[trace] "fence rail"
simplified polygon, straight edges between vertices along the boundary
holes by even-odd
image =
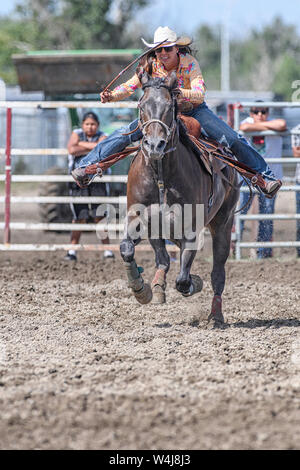
[[[11,156],[47,156],[68,155],[68,150],[59,148],[35,149],[11,149],[12,113],[12,109],[19,108],[53,109],[60,108],[137,108],[137,102],[129,101],[103,104],[97,101],[75,101],[57,102],[53,101],[17,102],[0,101],[0,108],[6,108],[6,147],[0,149],[0,156],[5,155],[6,164],[5,169],[5,174],[0,175],[0,181],[5,181],[5,197],[0,197],[0,203],[5,203],[5,214],[4,223],[0,223],[0,229],[4,229],[4,243],[0,245],[0,250],[17,251],[29,251],[33,250],[42,251],[52,251],[73,249],[87,251],[102,251],[106,249],[118,250],[120,245],[84,245],[56,244],[10,244],[10,230],[74,230],[74,224],[38,224],[27,222],[18,223],[10,221],[10,210],[11,204],[19,203],[93,203],[109,203],[126,204],[126,197],[108,198],[89,198],[59,197],[25,197],[11,196],[11,182],[68,182],[73,181],[70,175],[11,175]],[[238,214],[236,218],[236,232],[237,236],[236,247],[236,259],[240,259],[242,248],[261,247],[300,247],[300,242],[242,242],[240,238],[240,220],[268,220],[272,219],[285,220],[299,220],[299,214],[284,214],[243,216]],[[246,108],[257,106],[257,102],[243,102],[238,105],[229,105],[233,113],[232,125],[238,132],[240,119],[240,105]],[[99,230],[109,227],[114,230],[119,231],[124,229],[124,224],[112,224],[108,226],[104,224],[80,224],[80,230],[84,231]],[[100,179],[96,177],[95,181],[102,182],[116,182],[127,183],[127,175],[106,175]],[[282,103],[264,102],[265,107],[281,108],[285,107],[294,108],[300,107],[300,103],[280,102]],[[294,164],[299,163],[300,159],[292,158],[269,158],[266,162],[275,163]],[[300,191],[300,186],[292,185],[282,187],[280,191]],[[148,244],[136,247],[137,251],[153,250]],[[258,132],[254,135],[275,135],[274,131]],[[290,134],[287,130],[281,133],[285,137]],[[170,246],[167,250],[177,250],[177,247]],[[241,191],[249,191],[249,188],[241,188]]]
[[[11,175],[11,182],[74,182],[73,176],[65,175]],[[127,175],[105,175],[101,177],[96,176],[93,182],[104,183],[113,183],[118,182],[123,183],[127,183]],[[5,175],[0,173],[0,181],[5,181]]]
[[[11,235],[11,230],[52,230],[67,231],[74,230],[74,225],[70,224],[38,224],[27,222],[19,223],[11,222],[11,204],[23,204],[34,203],[43,204],[74,203],[78,204],[93,203],[104,204],[108,203],[113,204],[126,204],[126,197],[75,197],[65,196],[57,197],[35,196],[27,197],[11,196],[11,183],[16,182],[69,182],[73,181],[72,177],[68,175],[11,175],[11,156],[58,156],[56,155],[68,156],[68,151],[64,148],[43,148],[27,149],[11,148],[12,120],[12,110],[16,108],[54,109],[59,108],[133,108],[137,108],[137,102],[133,101],[129,101],[103,104],[98,101],[39,101],[31,102],[17,101],[13,102],[5,101],[0,101],[0,108],[6,108],[6,147],[0,149],[0,156],[5,155],[5,174],[0,175],[0,181],[5,181],[5,196],[0,198],[0,203],[4,203],[5,207],[5,212],[4,223],[0,223],[0,228],[4,230],[4,244],[0,245],[0,250],[44,250],[49,251],[60,249],[67,250],[75,247],[67,244],[62,245],[50,244],[25,244],[13,245],[10,243]],[[95,224],[91,225],[85,224],[80,224],[80,230],[85,231],[107,229],[117,231],[124,231],[124,224]],[[97,177],[94,182],[111,183],[127,183],[127,175],[106,175],[100,179]],[[75,249],[82,250],[94,250],[101,251],[108,248],[106,244],[103,249],[101,245],[80,245]],[[119,250],[119,245],[113,245],[113,250]]]

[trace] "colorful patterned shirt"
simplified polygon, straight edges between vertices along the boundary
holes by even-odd
[[[206,89],[202,74],[197,60],[189,54],[179,54],[179,64],[176,71],[178,86],[181,90],[184,99],[191,102],[195,105],[203,104]],[[112,101],[119,101],[131,95],[137,89],[141,87],[141,84],[136,74],[126,82],[116,87],[112,92]],[[152,64],[152,76],[153,78],[157,77],[164,78],[170,73],[165,68],[155,57]]]

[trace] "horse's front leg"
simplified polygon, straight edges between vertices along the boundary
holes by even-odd
[[[166,276],[170,266],[170,258],[166,249],[165,243],[165,239],[149,239],[150,243],[155,252],[156,269],[157,269],[154,277],[152,281],[151,286],[153,294],[153,298],[152,303],[158,304],[162,304],[166,302],[166,296],[165,292],[167,283],[166,280]]]
[[[143,278],[141,274],[143,270],[137,266],[136,262],[134,258],[135,251],[135,247],[141,240],[141,238],[132,239],[128,232],[126,228],[124,239],[120,242],[120,250],[121,256],[125,264],[126,272],[129,286],[132,290],[135,297],[139,303],[144,304],[151,302],[152,298],[152,292],[151,288],[149,284],[144,282]]]
[[[199,276],[190,274],[191,267],[196,254],[198,250],[186,248],[186,242],[183,240],[181,243],[180,268],[180,272],[176,280],[176,289],[184,296],[190,296],[201,291],[203,287],[203,281]]]
[[[214,320],[215,324],[224,324],[224,319],[222,309],[222,295],[225,284],[225,264],[230,253],[231,233],[233,222],[233,214],[228,219],[226,223],[220,222],[220,218],[216,217],[216,220],[212,221],[209,227],[211,232],[213,243],[213,269],[211,273],[211,281],[214,294],[212,304],[211,313],[208,318],[208,320]],[[224,218],[226,220],[225,215]]]

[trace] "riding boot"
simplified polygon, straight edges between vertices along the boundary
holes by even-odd
[[[258,190],[262,192],[267,198],[272,199],[277,193],[282,185],[282,181],[278,179],[274,181],[274,180],[266,182],[262,176],[263,175],[257,174],[251,180],[251,184],[252,182],[253,186],[258,188]]]

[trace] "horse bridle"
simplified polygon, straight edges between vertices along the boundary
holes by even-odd
[[[145,154],[143,146],[143,141],[146,135],[145,131],[151,124],[156,123],[162,126],[162,127],[166,133],[167,146],[171,138],[171,147],[161,153],[165,154],[175,151],[179,137],[178,132],[178,128],[176,118],[176,98],[172,92],[172,90],[166,85],[161,83],[155,87],[159,88],[163,87],[168,90],[171,96],[172,100],[172,111],[173,117],[171,126],[167,126],[164,122],[159,119],[154,118],[149,120],[142,123],[139,116],[139,127],[143,134],[143,138],[141,144],[141,150],[146,160],[148,158]],[[150,159],[150,165],[153,171],[154,177],[156,181],[158,187],[159,193],[159,197],[160,211],[163,211],[164,203],[164,198],[165,188],[163,176],[162,159],[158,159],[157,162],[157,178],[156,176],[156,172],[152,165]],[[177,141],[174,147],[175,130],[177,134]],[[149,87],[153,87],[153,85],[149,85],[145,84],[142,89]]]
[[[156,123],[162,126],[166,134],[166,140],[168,145],[171,138],[171,148],[161,153],[166,154],[176,150],[176,145],[174,146],[175,129],[177,131],[176,110],[176,99],[171,89],[166,84],[160,84],[155,87],[160,88],[164,88],[168,90],[171,96],[172,100],[172,111],[173,117],[171,126],[166,125],[164,122],[159,119],[153,118],[155,119],[150,119],[142,123],[139,117],[139,127],[143,134],[143,138],[141,144],[141,149],[145,157],[143,145],[143,141],[146,135],[146,130],[151,124]],[[149,85],[145,84],[142,88],[144,92],[144,90],[149,87],[153,87],[153,85]],[[138,106],[140,108],[140,101]]]

